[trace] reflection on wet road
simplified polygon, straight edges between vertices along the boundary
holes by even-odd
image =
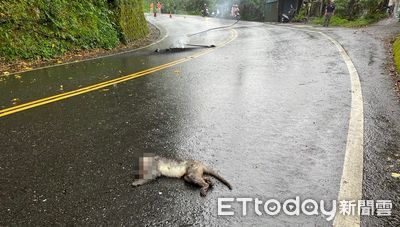
[[[119,77],[99,83],[54,95],[21,104],[17,104],[15,100],[21,100],[16,98],[13,99],[13,106],[0,110],[0,117],[1,117],[15,113],[43,105],[90,92],[101,89],[107,90],[107,87],[140,77],[146,75],[177,65],[191,60],[211,52],[212,49],[205,51],[198,51],[191,55],[151,68],[131,74],[124,76]],[[165,49],[165,53],[188,52],[201,49],[201,45],[197,45],[196,44],[197,48],[189,47],[169,48]],[[225,46],[236,38],[236,32],[232,29],[232,36],[226,41],[218,44],[218,48]],[[210,46],[206,46],[206,48],[217,48],[214,44]],[[60,90],[64,92],[64,85],[60,85]],[[156,52],[160,54],[160,50],[157,47]],[[20,78],[20,75],[14,75],[14,77]],[[11,90],[10,94],[11,93],[18,96]],[[4,84],[8,84],[6,79]],[[192,46],[195,44],[189,44]]]

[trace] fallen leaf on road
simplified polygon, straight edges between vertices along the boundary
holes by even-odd
[[[108,91],[110,89],[105,88],[100,91]]]
[[[400,177],[400,173],[396,173],[395,172],[391,173],[391,176],[395,178],[399,178]]]
[[[13,76],[17,79],[21,79],[21,75],[17,74]]]
[[[15,98],[11,100],[12,104],[15,105],[20,101],[19,98]]]
[[[60,85],[60,90],[63,90],[63,85]]]
[[[177,75],[180,75],[180,70],[176,70],[173,72]]]

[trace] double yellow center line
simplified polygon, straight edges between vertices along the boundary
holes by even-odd
[[[15,113],[43,105],[76,96],[96,90],[98,90],[109,86],[127,81],[162,70],[185,62],[209,53],[213,51],[226,45],[236,39],[237,35],[236,30],[231,30],[231,38],[219,45],[215,48],[206,50],[196,54],[180,59],[152,68],[117,78],[75,90],[44,98],[29,102],[23,104],[8,108],[0,110],[0,117],[2,117]]]

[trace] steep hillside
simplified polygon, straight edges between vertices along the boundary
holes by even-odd
[[[0,59],[7,61],[11,61],[17,59],[48,59],[60,55],[70,50],[98,48],[111,49],[118,45],[122,41],[127,42],[147,36],[148,31],[147,24],[144,18],[141,0],[81,0],[7,0],[0,2]]]

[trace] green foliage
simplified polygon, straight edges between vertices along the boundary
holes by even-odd
[[[10,60],[17,59],[51,58],[73,49],[79,49],[102,48],[109,49],[115,47],[119,42],[120,38],[127,34],[129,40],[145,36],[147,31],[147,27],[142,12],[142,0],[124,0],[122,5],[121,16],[117,18],[115,12],[110,8],[107,0],[2,0],[0,3],[0,57]],[[122,30],[125,34],[120,34],[119,25],[121,23]],[[125,31],[129,28],[134,35]],[[140,15],[137,17],[130,15]]]
[[[367,10],[367,14],[369,15],[373,15],[381,13],[385,11],[385,5],[387,1],[383,0],[360,0],[360,4],[362,5],[363,9]]]
[[[307,18],[306,12],[306,8],[304,7],[302,7],[297,13],[293,19],[294,22],[301,22],[306,18]]]
[[[215,0],[159,0],[162,4],[162,12],[165,13],[174,12],[184,14],[188,14],[199,15],[205,3],[210,9],[214,6]],[[154,5],[155,10],[157,5],[158,0],[143,0],[144,2],[144,6],[145,12],[149,12],[149,6],[152,1]]]
[[[348,10],[349,0],[336,0],[335,2],[334,0],[335,8],[335,14],[340,16],[343,17],[347,15],[348,14]]]
[[[242,18],[246,20],[257,21],[262,21],[264,16],[263,15],[264,5],[265,0],[242,0],[239,5],[241,17]]]
[[[113,15],[116,26],[120,34],[120,38],[124,43],[132,41],[146,36],[148,33],[147,23],[143,15],[143,0],[126,0],[124,1],[117,1],[117,3],[113,5],[113,10],[114,14]]]
[[[393,49],[394,59],[395,64],[398,72],[400,73],[400,36],[398,36],[395,41],[393,45]]]
[[[388,16],[387,15],[385,9],[386,0],[334,0],[336,6],[335,15],[331,19],[331,25],[335,26],[352,27],[359,27],[366,26],[370,24],[374,23]],[[313,20],[312,22],[316,24],[323,24],[324,18],[320,17]]]
[[[334,26],[351,27],[360,27],[369,25],[378,21],[387,16],[384,14],[377,14],[373,16],[367,16],[359,18],[355,20],[350,20],[336,16],[336,15],[332,17],[330,21],[330,25]],[[324,17],[318,17],[313,20],[312,23],[322,25],[324,21]]]
[[[266,0],[164,0],[159,2],[161,2],[163,6],[162,11],[164,13],[170,13],[168,12],[193,15],[200,15],[203,8],[206,3],[210,13],[218,9],[225,17],[229,17],[231,8],[233,4],[238,4],[240,9],[241,18],[245,20],[263,20],[263,5]],[[158,1],[156,0],[143,0],[144,4],[144,11],[149,13],[149,6],[152,1],[155,8]]]
[[[388,1],[384,0],[335,0],[334,2],[336,7],[336,11],[335,14],[342,18],[344,18],[349,20],[353,20],[358,19],[362,17],[366,18],[371,17],[382,14],[385,12],[385,7]]]
[[[230,9],[233,4],[239,4],[241,19],[248,20],[262,21],[264,17],[264,12],[265,0],[162,0],[163,8],[163,13],[174,12],[184,14],[192,14],[199,15],[203,7],[204,3],[206,3],[210,12],[218,10],[226,17],[229,17]],[[385,11],[385,5],[388,0],[335,0],[336,12],[335,14],[340,18],[346,19],[348,21],[344,21],[339,19],[334,23],[345,24],[351,26],[360,26],[377,21],[372,18],[378,17],[381,18]],[[320,16],[321,3],[318,1],[313,1],[311,9],[311,16]],[[306,17],[304,8],[300,8],[294,21],[301,21]],[[155,6],[158,0],[143,0],[145,12],[149,12],[149,5],[152,1]],[[322,0],[323,5],[322,10],[325,7],[328,0]],[[347,22],[349,21],[355,21],[353,22]]]

